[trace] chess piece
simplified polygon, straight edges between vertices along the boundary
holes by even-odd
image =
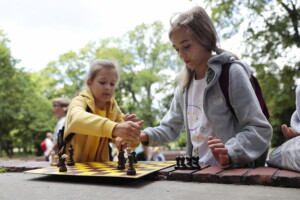
[[[62,154],[63,153],[59,151],[58,154],[58,158],[57,167],[60,167],[60,162]]]
[[[184,156],[180,156],[180,162],[179,169],[181,170],[185,170],[186,168],[185,161],[185,157]]]
[[[62,155],[61,155],[59,163],[60,163],[59,173],[60,172],[67,172],[66,162],[65,164],[67,156],[68,155],[64,154]]]
[[[56,166],[57,164],[57,162],[56,164],[54,159],[55,157],[55,152],[52,150],[49,157],[50,162],[50,166]]]
[[[193,170],[194,169],[192,161],[193,161],[192,158],[192,156],[188,155],[186,157],[187,164],[186,165],[186,169],[191,170]]]
[[[132,154],[131,152],[128,156],[129,164],[127,172],[127,175],[136,175],[136,171],[134,167],[133,160],[134,159]]]
[[[124,154],[125,153],[122,149],[122,147],[120,151],[119,150],[118,159],[118,164],[117,169],[120,170],[125,169],[126,160]]]
[[[136,163],[137,163],[136,151],[135,153],[134,151],[132,152],[133,158],[133,162]]]
[[[69,159],[67,163],[68,166],[74,166],[75,164],[73,157],[74,153],[73,145],[71,144],[69,148]]]
[[[58,160],[59,160],[58,154],[55,154],[53,158],[52,165],[50,166],[57,166],[58,164]],[[58,166],[58,167],[59,167],[60,166]]]
[[[192,157],[193,163],[194,170],[195,169],[200,170],[201,168],[201,166],[199,164],[199,156],[194,156]]]
[[[179,169],[180,163],[180,156],[176,156],[176,165],[174,167],[175,170]]]

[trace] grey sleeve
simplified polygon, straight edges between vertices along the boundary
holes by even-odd
[[[160,146],[165,145],[171,142],[176,140],[179,136],[184,124],[184,121],[182,107],[182,103],[183,95],[182,90],[183,89],[177,88],[174,95],[171,105],[168,111],[161,121],[159,126],[155,127],[149,127],[141,131],[147,133],[149,139],[148,146]]]
[[[229,80],[229,95],[232,106],[236,114],[239,125],[241,128],[240,132],[236,133],[234,137],[230,139],[226,142],[225,147],[228,149],[230,158],[233,165],[238,164],[247,164],[260,157],[266,150],[270,145],[272,134],[272,128],[270,124],[264,115],[262,111],[258,101],[255,93],[249,80],[249,76],[243,67],[236,65],[232,65],[230,69]]]

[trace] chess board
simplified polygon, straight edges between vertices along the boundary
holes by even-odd
[[[61,175],[80,176],[84,176],[107,177],[111,177],[134,178],[139,178],[143,176],[147,175],[165,168],[175,165],[174,161],[157,162],[155,161],[138,161],[138,163],[134,163],[134,167],[136,171],[136,175],[127,175],[127,171],[128,163],[126,164],[126,168],[122,170],[117,169],[118,162],[96,162],[76,163],[75,166],[67,166],[67,172],[59,172],[59,167],[51,166],[39,169],[30,170],[25,172],[26,173],[42,174],[49,175]]]

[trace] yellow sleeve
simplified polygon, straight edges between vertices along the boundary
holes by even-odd
[[[65,132],[64,137],[73,132],[79,134],[97,136],[103,137],[112,138],[112,132],[114,128],[117,124],[116,122],[112,121],[107,118],[96,115],[92,113],[86,112],[87,104],[82,96],[76,96],[72,101],[68,109],[68,112],[66,118],[65,128]]]

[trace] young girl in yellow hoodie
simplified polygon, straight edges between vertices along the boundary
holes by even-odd
[[[72,144],[74,149],[74,153],[73,157],[75,162],[104,161],[109,161],[109,140],[119,137],[129,141],[138,140],[140,133],[140,127],[143,123],[143,121],[139,121],[135,115],[123,115],[116,101],[113,96],[119,79],[119,75],[116,64],[110,60],[95,60],[91,65],[87,79],[87,89],[83,90],[75,97],[71,101],[66,118],[64,138],[65,138],[71,133],[75,133],[69,145]]]

